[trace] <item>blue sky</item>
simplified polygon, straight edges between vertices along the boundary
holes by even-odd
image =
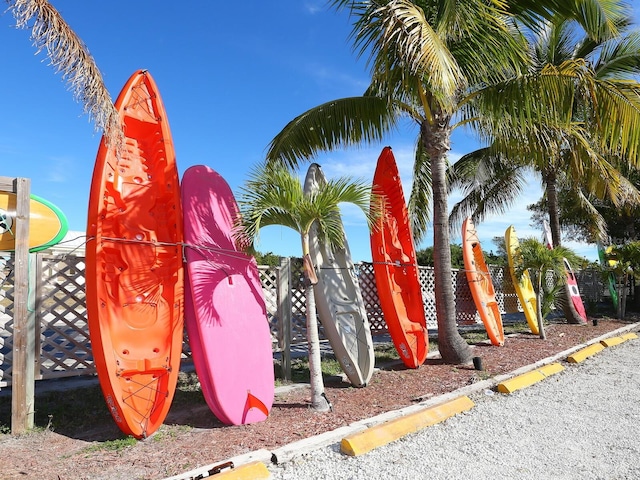
[[[358,59],[348,38],[351,28],[348,13],[329,10],[325,0],[294,0],[229,2],[195,1],[182,3],[145,0],[97,2],[69,0],[51,2],[86,44],[97,62],[113,100],[134,70],[148,68],[159,88],[169,116],[180,174],[192,165],[205,164],[220,172],[237,195],[251,168],[263,160],[269,142],[290,120],[307,109],[333,99],[362,94],[369,80],[365,59]],[[71,230],[84,231],[90,182],[100,136],[63,81],[49,65],[44,52],[36,55],[27,30],[16,30],[11,13],[0,15],[0,42],[4,47],[2,53],[0,140],[1,176],[31,178],[31,192],[56,204],[67,216]],[[329,177],[346,174],[370,182],[381,147],[392,145],[403,180],[409,184],[416,128],[409,124],[379,145],[326,154],[315,159]],[[513,223],[520,238],[542,234],[531,226],[526,206],[540,197],[539,183],[532,181],[531,187],[508,213],[490,218],[477,226],[484,250],[495,250],[491,238],[501,235]],[[284,255],[300,255],[300,237],[287,228],[274,226],[263,229],[257,246],[260,251]],[[343,218],[352,255],[356,261],[371,259],[368,233],[362,213],[345,207]],[[451,160],[478,147],[473,138],[460,131],[454,133]],[[598,258],[595,247],[566,242],[566,246],[589,258]],[[418,247],[431,245],[432,230]],[[637,21],[639,7],[634,7]]]

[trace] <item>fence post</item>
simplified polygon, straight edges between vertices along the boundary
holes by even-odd
[[[33,384],[29,389],[27,372],[30,367],[33,371],[33,362],[29,363],[28,340],[29,331],[28,326],[28,313],[27,309],[28,295],[29,218],[30,212],[30,180],[26,178],[16,178],[14,188],[16,195],[15,257],[14,275],[15,281],[13,314],[14,314],[13,332],[12,403],[11,433],[15,435],[23,433],[29,428],[28,417],[28,409],[33,407]]]
[[[282,343],[282,350],[281,354],[282,362],[282,372],[285,380],[290,381],[292,377],[291,372],[291,315],[292,311],[291,292],[291,261],[289,257],[280,257],[280,266],[278,270],[277,291],[277,313],[280,324],[280,328]]]

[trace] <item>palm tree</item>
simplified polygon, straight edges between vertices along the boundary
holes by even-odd
[[[560,246],[550,249],[543,243],[533,238],[528,238],[521,241],[517,253],[521,258],[516,263],[516,277],[520,278],[525,271],[529,271],[536,294],[537,318],[540,338],[546,339],[543,321],[543,306],[545,291],[553,295],[561,290],[557,287],[566,284],[566,274],[564,260],[566,259],[571,263],[576,263],[579,259],[572,250]],[[547,289],[545,285],[549,272],[555,283],[554,287]]]
[[[8,8],[14,16],[17,28],[28,28],[32,20],[31,37],[38,52],[45,50],[56,73],[61,73],[63,78],[71,88],[75,99],[83,104],[85,112],[93,119],[98,130],[104,130],[108,145],[120,146],[123,139],[121,122],[96,63],[85,45],[65,21],[57,10],[46,0],[7,0]]]
[[[381,0],[375,1],[333,0],[332,4],[339,9],[348,7],[355,20],[352,36],[358,55],[368,54],[372,73],[371,84],[363,96],[335,100],[311,109],[292,120],[271,142],[267,155],[267,162],[293,165],[322,151],[337,149],[345,146],[382,140],[385,134],[398,126],[401,118],[409,118],[419,127],[414,168],[413,186],[409,201],[415,238],[419,241],[424,235],[433,209],[433,232],[435,288],[439,348],[444,362],[456,364],[471,361],[471,351],[457,330],[451,268],[446,172],[451,133],[459,124],[453,119],[489,85],[493,85],[521,75],[526,69],[527,45],[515,22],[514,14],[527,25],[532,25],[542,16],[546,17],[556,8],[570,11],[591,29],[603,34],[614,28],[607,17],[616,10],[605,0],[587,0],[579,5],[566,5],[558,0],[493,2],[481,0],[454,2],[447,0]]]
[[[491,145],[462,157],[452,168],[452,187],[461,187],[467,196],[452,210],[451,221],[456,224],[469,214],[479,221],[489,213],[503,212],[526,186],[525,170],[530,170],[540,175],[554,245],[561,246],[559,189],[570,192],[581,210],[587,213],[603,238],[606,226],[604,220],[592,203],[594,198],[607,199],[617,206],[640,203],[640,192],[620,172],[625,169],[624,161],[637,166],[640,160],[638,146],[640,139],[640,85],[635,80],[640,72],[640,34],[636,32],[624,34],[631,22],[627,16],[616,17],[614,32],[606,36],[593,37],[578,29],[576,21],[558,14],[533,36],[531,51],[531,68],[528,74],[488,88],[479,110],[490,109],[490,114],[470,120],[485,139],[492,141]],[[524,129],[517,116],[522,109],[530,109],[533,102],[542,108]],[[564,301],[565,315],[570,323],[579,323],[579,317],[570,301]],[[491,101],[491,91],[503,101],[500,106]],[[558,90],[554,97],[545,93],[551,89]]]
[[[324,393],[324,387],[322,379],[320,349],[313,283],[317,282],[314,269],[309,256],[309,236],[312,226],[317,225],[318,235],[323,236],[325,244],[338,248],[344,248],[344,238],[341,225],[339,204],[345,202],[354,204],[361,209],[370,225],[376,213],[370,213],[370,186],[360,182],[354,182],[346,177],[330,180],[317,192],[305,195],[299,179],[291,172],[283,167],[263,165],[253,171],[242,189],[242,193],[238,202],[242,221],[238,235],[246,243],[253,243],[257,238],[261,228],[271,225],[281,225],[291,228],[301,235],[302,250],[306,283],[306,319],[309,361],[312,409],[319,411],[327,411],[330,405]]]

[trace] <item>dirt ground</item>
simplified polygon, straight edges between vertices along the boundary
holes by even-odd
[[[309,410],[309,389],[303,386],[277,395],[269,418],[263,423],[240,426],[227,426],[220,423],[210,411],[199,391],[190,392],[174,403],[164,425],[151,437],[143,441],[134,441],[124,438],[108,415],[106,408],[93,413],[93,421],[78,428],[58,428],[54,417],[51,425],[20,436],[0,434],[0,477],[4,480],[34,478],[43,480],[90,479],[161,479],[203,466],[221,462],[231,457],[260,449],[272,449],[370,417],[407,406],[428,398],[440,395],[489,377],[510,372],[640,320],[636,318],[622,322],[604,317],[582,326],[553,323],[548,326],[546,341],[525,331],[508,337],[503,348],[480,342],[473,347],[473,355],[481,358],[484,371],[475,370],[473,365],[445,365],[438,359],[430,359],[418,369],[409,370],[396,363],[381,365],[366,388],[354,388],[341,379],[329,379],[325,381],[326,393],[333,405],[333,412],[320,414]],[[68,406],[72,416],[75,410],[87,414],[81,404]],[[88,399],[90,389],[99,388],[95,385],[86,388]]]

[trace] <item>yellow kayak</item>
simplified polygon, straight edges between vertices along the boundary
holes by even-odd
[[[520,278],[516,278],[516,259],[520,246],[513,226],[510,226],[505,233],[505,239],[509,269],[518,298],[524,311],[525,317],[533,334],[539,334],[537,318],[537,297],[527,270]]]

